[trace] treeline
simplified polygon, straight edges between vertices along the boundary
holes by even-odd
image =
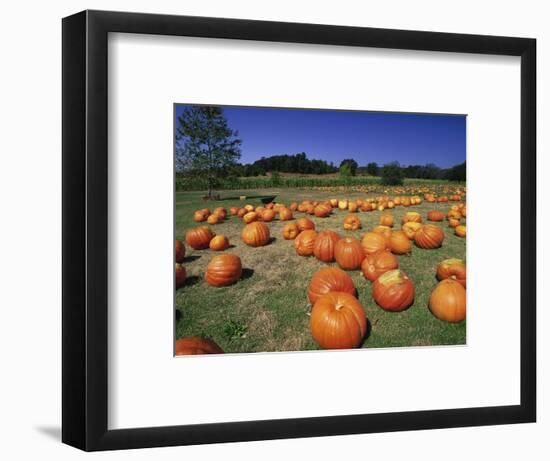
[[[307,158],[307,154],[303,152],[293,155],[276,155],[268,157],[263,157],[251,164],[240,165],[236,165],[236,169],[240,169],[240,174],[236,175],[247,177],[264,175],[268,172],[276,171],[288,173],[309,174],[326,174],[338,172],[338,168],[332,162],[328,164],[325,160],[311,159]]]

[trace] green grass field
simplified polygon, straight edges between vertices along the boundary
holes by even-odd
[[[187,272],[186,284],[176,291],[176,338],[191,335],[205,336],[213,339],[228,353],[271,351],[290,351],[320,349],[311,336],[309,328],[309,313],[311,308],[306,293],[312,275],[319,269],[327,265],[311,257],[301,257],[295,253],[293,242],[282,239],[282,229],[286,223],[278,220],[268,223],[273,241],[265,247],[250,248],[241,241],[240,234],[244,224],[238,217],[228,215],[227,220],[210,228],[216,233],[227,235],[232,246],[225,251],[240,255],[244,270],[242,279],[230,287],[214,288],[204,282],[204,272],[209,261],[217,253],[210,250],[195,251],[188,247],[184,266]],[[446,233],[442,248],[424,251],[414,246],[411,256],[398,256],[400,267],[409,275],[416,287],[415,303],[408,309],[399,313],[386,312],[377,306],[371,297],[371,283],[358,271],[349,272],[357,288],[359,299],[365,310],[369,324],[367,336],[362,348],[466,344],[466,322],[451,324],[436,319],[427,308],[429,295],[436,283],[435,270],[438,263],[448,257],[466,259],[466,240],[456,236],[446,222],[437,223]],[[202,201],[203,192],[176,192],[175,236],[184,242],[187,229],[199,225],[192,220],[195,209],[237,206],[241,207],[248,203],[259,206],[259,195],[276,195],[276,201],[288,204],[308,199],[321,200],[332,198],[367,198],[366,193],[348,192],[334,192],[298,189],[264,189],[240,191],[220,191],[222,201]],[[336,210],[327,218],[308,217],[315,222],[317,230],[335,230],[342,236],[350,235],[359,238],[367,231],[379,224],[380,212],[358,213],[364,227],[359,231],[343,231],[342,222],[349,212]],[[401,217],[408,211],[418,211],[426,222],[426,213],[431,210],[447,212],[450,203],[424,203],[408,208],[400,207],[390,210],[395,218],[395,229],[400,228]],[[239,195],[249,196],[246,201],[239,201]],[[306,215],[295,211],[294,218]]]

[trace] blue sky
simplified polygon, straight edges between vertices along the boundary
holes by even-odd
[[[466,115],[438,115],[405,113],[264,108],[250,107],[224,107],[224,113],[232,130],[238,130],[242,143],[241,163],[251,163],[264,156],[305,152],[310,159],[322,159],[337,165],[345,158],[353,158],[362,166],[374,161],[380,165],[396,160],[402,165],[433,163],[440,167],[445,168],[464,162],[466,158]],[[176,105],[176,117],[188,106]]]

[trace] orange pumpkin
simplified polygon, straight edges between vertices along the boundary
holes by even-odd
[[[341,210],[346,210],[348,207],[348,200],[339,200],[338,204],[338,208]]]
[[[422,218],[420,214],[416,212],[407,212],[402,218],[402,224],[404,224],[408,222],[413,222],[420,223],[422,222]]]
[[[254,211],[250,211],[243,216],[243,221],[247,224],[258,220],[258,214]]]
[[[208,216],[203,210],[198,210],[194,212],[193,218],[195,222],[205,222]]]
[[[309,285],[308,292],[308,298],[312,305],[315,303],[319,297],[331,291],[346,292],[356,297],[356,288],[352,279],[347,273],[340,269],[335,267],[324,267],[314,274]]]
[[[429,221],[432,221],[439,222],[444,220],[445,219],[445,215],[442,212],[438,211],[429,211],[427,217]]]
[[[429,308],[433,315],[439,319],[447,322],[456,323],[465,319],[466,315],[466,290],[460,283],[454,280],[447,278],[438,283],[432,292],[429,299]]]
[[[240,208],[237,213],[237,215],[239,218],[243,218],[246,213],[247,215],[248,211],[244,208]]]
[[[228,238],[224,235],[219,234],[221,235],[217,235],[212,238],[209,244],[209,248],[214,251],[222,251],[228,248],[229,246],[229,242]]]
[[[316,258],[321,261],[326,262],[331,262],[335,260],[334,252],[336,243],[340,240],[340,236],[336,232],[329,230],[318,233],[314,245],[313,253]]]
[[[411,242],[407,235],[404,231],[394,231],[391,235],[388,242],[388,246],[392,253],[400,255],[405,254],[409,254],[411,251]]]
[[[293,214],[290,208],[282,207],[279,209],[279,219],[283,221],[285,221],[293,219]]]
[[[214,235],[207,226],[200,227],[188,230],[186,234],[186,243],[192,248],[196,250],[204,249],[208,248],[210,241]]]
[[[180,264],[179,263],[175,263],[175,281],[176,289],[181,287],[184,283],[186,278],[186,271],[184,267]]]
[[[390,237],[391,237],[392,231],[390,227],[382,225],[380,225],[373,228],[372,232],[380,234],[385,237],[386,242],[386,246],[387,244],[388,246]]]
[[[412,282],[404,272],[398,269],[394,269],[384,273],[375,280],[372,286],[372,294],[373,298],[378,305],[385,310],[396,312],[407,309],[413,303],[415,294],[415,288]]]
[[[441,281],[449,278],[457,281],[466,288],[466,266],[463,260],[454,258],[450,258],[443,261],[437,266],[436,273],[437,279]]]
[[[241,238],[243,242],[250,246],[255,247],[264,246],[269,242],[270,238],[270,232],[268,227],[265,223],[256,221],[246,225],[243,229],[241,233]]]
[[[455,227],[455,235],[456,235],[463,238],[466,237],[466,226],[464,225],[459,225]]]
[[[429,224],[424,224],[415,234],[415,242],[418,247],[425,249],[431,249],[438,248],[441,246],[445,236],[443,230],[439,227],[435,225]]]
[[[318,217],[323,218],[328,216],[331,212],[331,208],[327,205],[321,204],[322,205],[317,205],[314,209],[314,213],[316,217]]]
[[[348,204],[348,210],[350,213],[354,213],[357,212],[358,208],[358,206],[357,202],[353,201],[349,201]]]
[[[234,216],[236,216],[239,210],[239,208],[237,207],[231,207],[230,210],[230,214]]]
[[[221,220],[220,216],[216,214],[212,213],[214,214],[209,215],[207,219],[207,223],[211,225],[213,225],[218,224]]]
[[[294,245],[296,253],[301,256],[311,256],[313,253],[315,240],[317,236],[317,231],[309,229],[301,232],[294,240]]]
[[[394,218],[392,214],[388,213],[383,213],[380,217],[380,222],[379,220],[380,225],[386,226],[389,227],[393,227],[394,223]]]
[[[450,218],[448,219],[449,225],[449,227],[454,228],[455,228],[460,225],[460,219]]]
[[[358,347],[361,343],[366,333],[367,325],[367,319],[363,308],[357,299],[348,293],[342,292],[332,291],[320,297],[315,303],[311,312],[310,323],[310,327],[313,338],[323,349],[346,349]]]
[[[296,211],[298,208],[298,204],[294,202],[292,204],[291,202],[290,209],[292,211]]]
[[[176,239],[175,242],[175,262],[178,263],[182,263],[185,257],[186,250],[184,245],[180,240]]]
[[[299,218],[296,222],[297,225],[300,230],[301,231],[310,230],[314,230],[315,228],[315,224],[310,219],[306,218]]]
[[[410,240],[414,240],[414,237],[416,233],[422,226],[422,224],[417,222],[410,222],[410,221],[403,224],[402,229]]]
[[[273,209],[266,209],[262,212],[261,216],[263,221],[266,222],[272,222],[275,217],[275,211],[274,213]]]
[[[227,212],[225,208],[223,207],[217,207],[214,211],[213,213],[219,216],[222,220],[226,218],[227,214]]]
[[[338,241],[335,246],[335,260],[342,269],[347,270],[354,270],[360,268],[361,264],[365,257],[362,245],[358,240],[352,237],[347,237],[339,240]]]
[[[374,232],[367,232],[362,236],[361,244],[365,254],[370,254],[386,249],[387,246],[385,237],[382,234]]]
[[[358,216],[354,215],[349,215],[344,219],[343,224],[343,228],[346,230],[356,230],[361,228],[361,222]]]
[[[283,229],[283,238],[286,240],[293,240],[299,235],[300,231],[298,227],[295,223],[287,223]]]
[[[222,254],[213,257],[207,267],[205,274],[205,280],[209,285],[217,287],[226,286],[230,285],[239,280],[242,274],[242,264],[240,258],[233,254]]]
[[[381,250],[374,253],[368,254],[366,256],[362,263],[361,268],[364,277],[372,282],[376,280],[382,274],[390,270],[397,269],[399,265],[397,258],[389,251],[385,250]]]
[[[188,336],[175,341],[175,355],[179,356],[184,355],[218,354],[224,353],[224,351],[212,340],[196,336]]]

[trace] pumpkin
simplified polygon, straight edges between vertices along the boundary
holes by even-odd
[[[445,236],[443,230],[439,227],[435,225],[429,224],[424,224],[415,234],[415,242],[418,247],[425,249],[431,249],[438,248],[441,246]]]
[[[179,356],[184,355],[218,354],[224,353],[224,351],[212,340],[196,336],[188,336],[175,341],[175,355]]]
[[[318,299],[315,303],[311,312],[310,323],[311,334],[320,347],[324,349],[346,349],[358,347],[361,343],[366,333],[367,327],[367,319],[363,308],[357,299],[349,293],[335,291],[331,291]]]
[[[198,210],[194,212],[193,217],[194,221],[197,222],[205,222],[208,216],[201,210]]]
[[[249,204],[246,204],[248,205],[244,205],[246,206],[244,207],[247,212],[250,212],[255,210],[255,207],[253,205]]]
[[[348,200],[339,200],[338,204],[338,208],[341,210],[346,210],[348,207]]]
[[[271,203],[266,204],[266,208],[269,209],[274,209],[275,205],[273,202],[269,202]]]
[[[324,267],[315,273],[312,278],[308,288],[308,298],[312,305],[315,303],[319,297],[331,291],[346,292],[356,297],[356,288],[352,279],[347,273],[340,269],[335,267]]]
[[[432,292],[429,299],[429,308],[433,315],[439,319],[447,322],[456,323],[464,320],[466,316],[466,290],[460,283],[454,280],[447,278],[438,283]]]
[[[375,227],[372,231],[372,232],[380,234],[384,237],[386,241],[386,246],[387,244],[388,246],[390,237],[391,237],[392,231],[390,227],[382,225],[380,225]]]
[[[225,208],[223,207],[218,207],[214,210],[213,214],[214,214],[218,215],[221,219],[225,219],[227,215],[227,212]]]
[[[363,235],[361,242],[361,245],[363,249],[365,254],[369,254],[374,253],[378,251],[386,249],[387,246],[385,237],[379,233],[372,232],[368,232]]]
[[[208,248],[210,241],[214,235],[207,226],[200,227],[188,230],[186,234],[186,242],[192,249],[199,250]]]
[[[178,263],[182,263],[185,257],[186,250],[184,245],[180,240],[176,239],[175,242],[175,262]]]
[[[354,213],[357,212],[358,208],[358,206],[357,202],[353,201],[349,201],[348,204],[348,210],[350,213]]]
[[[256,221],[246,225],[243,229],[241,233],[241,238],[243,242],[250,246],[255,247],[264,246],[269,242],[270,238],[270,232],[268,227],[265,223]]]
[[[427,217],[429,221],[432,221],[439,222],[444,220],[445,218],[445,214],[439,211],[429,211]]]
[[[237,215],[239,218],[243,218],[246,213],[247,215],[248,211],[244,208],[240,208],[237,213]]]
[[[175,263],[175,281],[176,289],[181,287],[184,283],[186,278],[186,271],[184,267],[180,264],[179,263]]]
[[[283,238],[286,240],[292,240],[296,238],[299,235],[300,231],[298,227],[295,223],[287,223],[283,229]]]
[[[229,241],[227,237],[223,235],[219,234],[221,235],[217,235],[212,238],[209,244],[209,248],[214,251],[222,251],[228,248],[229,246]]]
[[[360,268],[361,264],[365,257],[362,245],[358,240],[352,237],[346,237],[338,240],[335,246],[335,260],[342,269],[347,270],[354,270]]]
[[[397,269],[399,266],[396,256],[389,251],[385,250],[381,250],[374,253],[367,254],[361,265],[361,269],[364,277],[372,282],[376,280],[382,274],[390,270]]]
[[[447,214],[447,219],[451,219],[452,218],[458,220],[462,219],[462,215],[459,209],[458,208],[456,209],[451,209]]]
[[[213,225],[218,224],[221,220],[219,215],[212,213],[214,214],[209,215],[207,219],[207,223]]]
[[[416,212],[407,212],[402,218],[402,224],[404,224],[408,222],[413,222],[420,223],[422,222],[422,218],[420,214]]]
[[[283,221],[285,221],[293,219],[293,214],[290,208],[282,207],[279,209],[279,219]]]
[[[455,227],[455,235],[456,235],[463,238],[466,237],[466,226],[464,225],[459,225]]]
[[[251,212],[247,212],[243,217],[243,221],[247,224],[258,220],[258,214],[254,211],[249,211]]]
[[[318,233],[315,240],[313,252],[314,256],[319,260],[325,262],[331,262],[335,260],[334,252],[336,243],[340,240],[340,236],[336,232],[329,230]]]
[[[316,217],[318,217],[322,218],[327,217],[331,213],[331,209],[329,206],[321,204],[321,205],[316,206],[314,209],[314,213]]]
[[[298,204],[294,202],[292,204],[291,202],[290,209],[292,211],[296,211],[298,208]]]
[[[460,219],[450,218],[448,219],[449,225],[449,227],[454,228],[455,228],[460,225]]]
[[[346,230],[357,230],[361,228],[361,222],[358,216],[349,214],[351,215],[346,216],[346,217],[343,222],[343,228]]]
[[[274,209],[265,209],[261,214],[262,220],[265,222],[272,222],[275,217],[275,211],[272,210]]]
[[[314,230],[315,228],[315,224],[310,219],[306,218],[299,218],[296,222],[297,225],[300,230],[301,231],[310,230]]]
[[[417,230],[421,227],[422,227],[422,224],[418,222],[410,222],[410,221],[403,224],[402,229],[410,240],[413,240]]]
[[[450,258],[442,261],[438,265],[436,271],[436,275],[438,280],[451,279],[455,280],[466,288],[466,266],[463,260],[454,258]]]
[[[403,206],[407,207],[411,206],[411,198],[406,196],[402,198],[401,203]]]
[[[415,295],[415,288],[412,282],[404,272],[398,269],[394,269],[386,272],[378,277],[374,282],[372,286],[372,296],[376,303],[384,310],[396,312],[404,310],[408,308],[413,303]]]
[[[400,255],[405,254],[409,254],[411,251],[411,242],[405,232],[401,230],[402,231],[396,231],[392,232],[388,242],[388,246],[392,253]]]
[[[239,280],[242,274],[242,266],[241,259],[237,256],[233,254],[222,254],[220,255],[214,256],[208,264],[205,275],[205,280],[209,285],[217,287],[226,286],[230,285]]]
[[[314,230],[309,229],[301,232],[294,240],[294,245],[296,253],[301,256],[312,256],[314,248],[314,243],[318,233]]]
[[[379,220],[380,225],[386,226],[389,227],[393,227],[394,223],[394,218],[392,214],[388,213],[383,213],[380,217],[380,222]]]
[[[234,216],[238,214],[239,208],[237,207],[231,207],[230,210],[230,214]]]
[[[338,205],[338,199],[334,198],[332,198],[329,200],[332,208],[336,208]]]

